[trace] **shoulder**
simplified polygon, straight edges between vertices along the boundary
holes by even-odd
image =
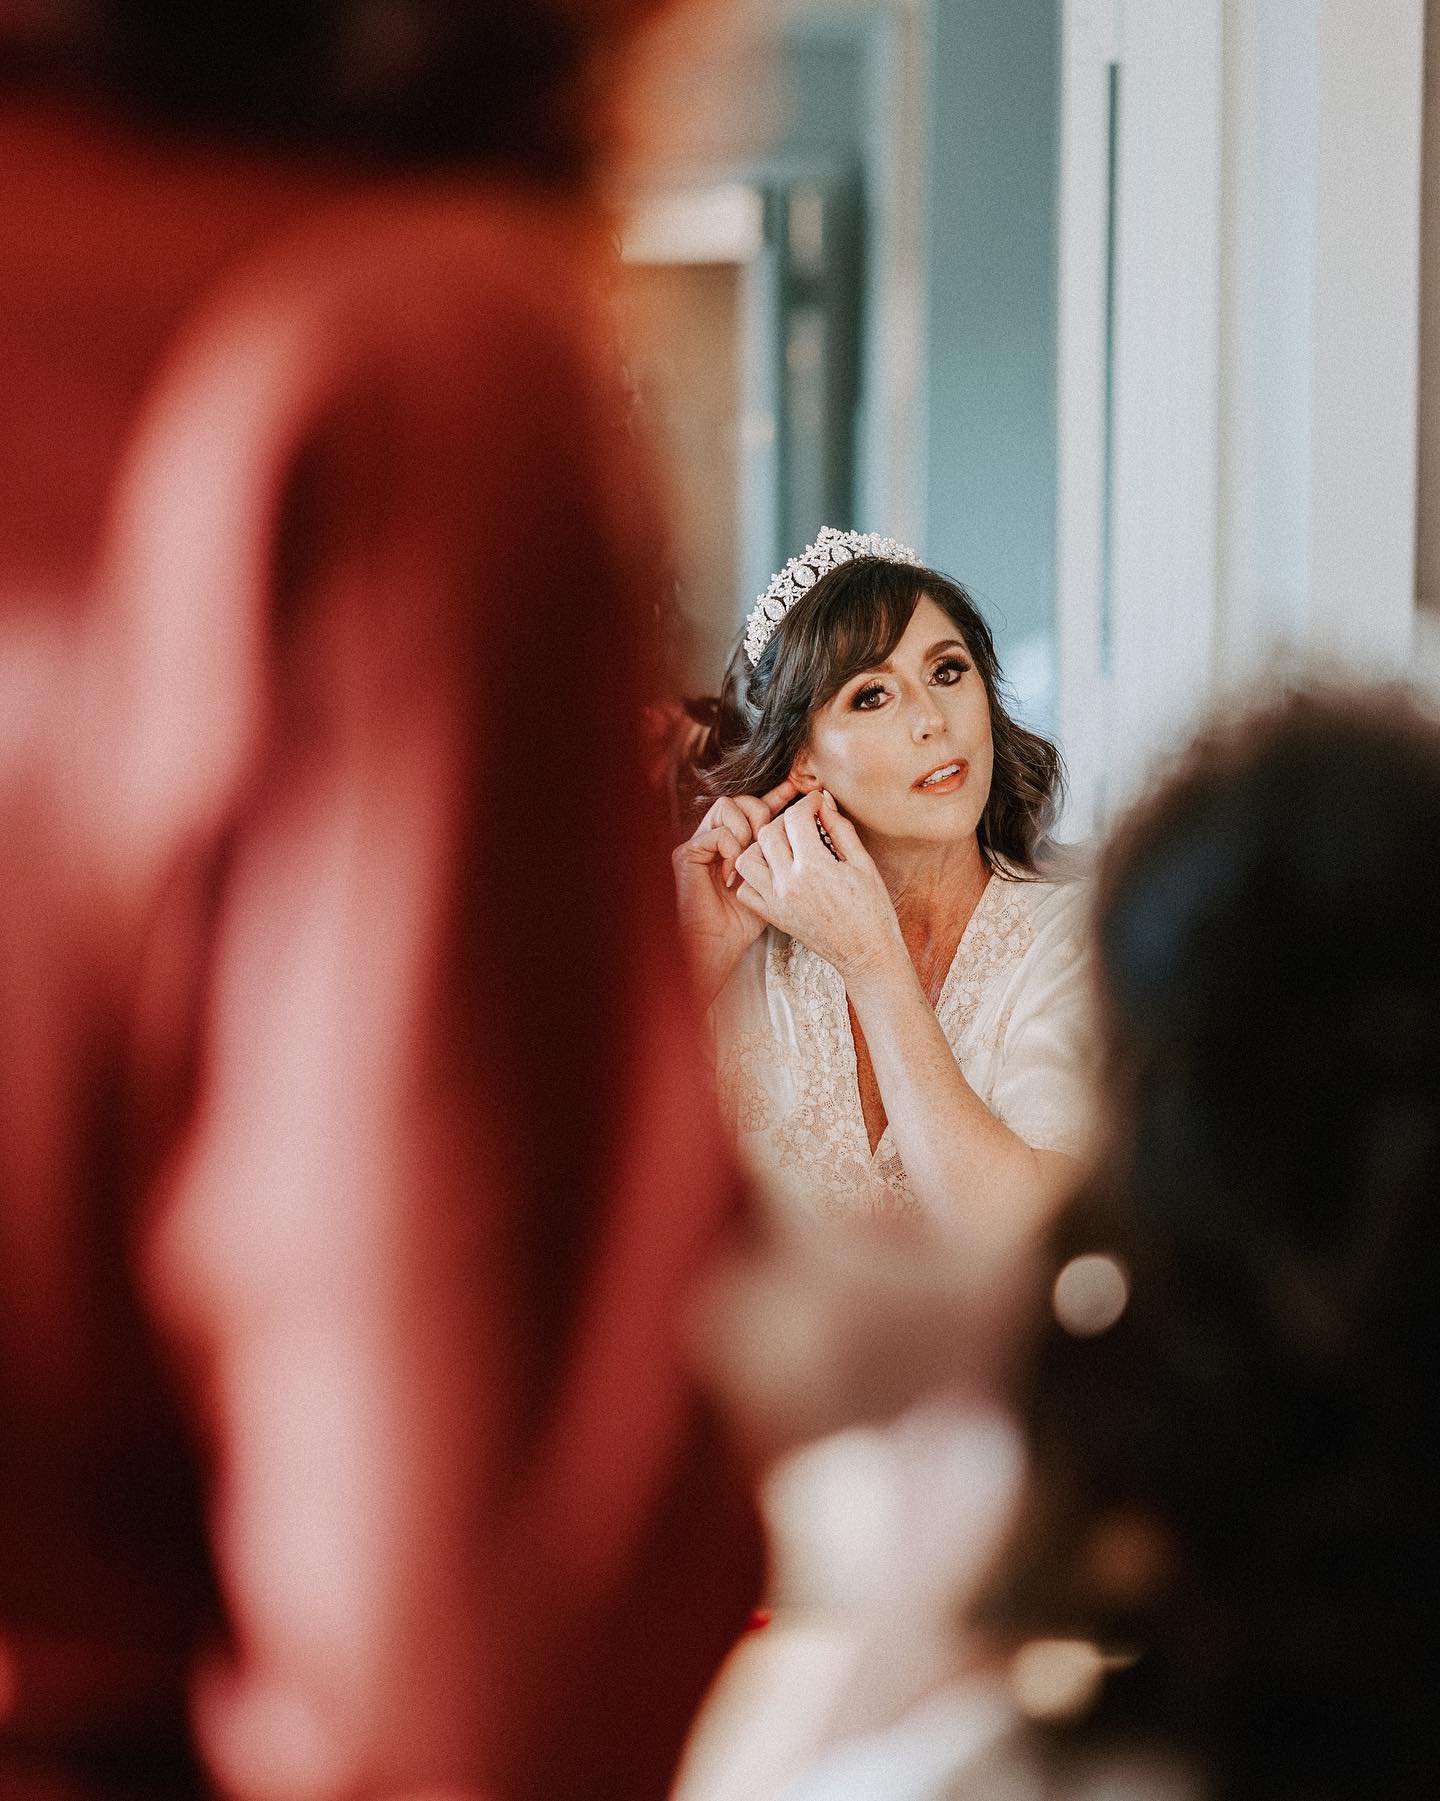
[[[539,344],[579,348],[595,325],[596,302],[603,271],[603,241],[596,221],[585,208],[552,201],[518,188],[456,194],[439,187],[382,191],[339,206],[276,246],[274,277],[300,296],[311,296],[331,323],[347,325],[368,348],[398,354],[414,349],[481,360],[502,380],[512,368],[514,349]],[[484,333],[497,327],[504,333],[498,340]]]
[[[642,512],[657,513],[647,461],[626,429],[618,367],[600,316],[604,269],[595,224],[586,211],[515,191],[450,191],[438,185],[370,189],[315,204],[259,244],[210,288],[177,336],[137,419],[116,479],[111,526],[126,541],[152,521],[162,533],[179,511],[212,516],[221,537],[240,528],[254,547],[277,528],[299,480],[312,491],[311,511],[363,531],[433,544],[440,556],[472,555],[514,538],[539,553],[568,532],[569,555],[635,583],[651,575]],[[112,539],[111,552],[125,562],[132,547]]]
[[[1092,891],[1090,883],[1081,876],[1067,876],[1017,880],[994,877],[991,916],[997,928],[1007,934],[1019,954],[1016,962],[1026,964],[1059,956],[1079,959],[1085,952],[1090,936]]]
[[[368,199],[323,222],[285,249],[286,268],[272,292],[294,296],[300,367],[316,369],[315,418],[360,416],[366,433],[383,441],[375,465],[411,471],[437,503],[447,496],[484,536],[539,508],[558,530],[581,527],[598,541],[588,554],[628,563],[635,548],[661,538],[655,480],[644,447],[631,428],[628,397],[605,304],[609,252],[594,217],[582,206],[499,190],[460,198],[440,192]],[[649,557],[638,554],[639,575],[650,578]]]
[[[1068,879],[996,882],[988,930],[1004,945],[1003,978],[993,989],[994,1002],[1009,1022],[1021,1022],[1039,1013],[1053,1020],[1073,1014],[1077,1019],[1089,1010],[1092,984],[1091,923],[1091,890],[1087,881]]]
[[[1065,937],[1080,939],[1088,935],[1093,891],[1089,881],[1079,874],[1045,878],[1016,885],[1024,892],[1029,912],[1037,934],[1051,939]]]
[[[516,190],[454,191],[437,184],[379,187],[331,198],[303,209],[227,268],[199,300],[173,344],[148,410],[150,419],[208,414],[207,399],[225,404],[242,443],[247,429],[293,442],[308,422],[359,394],[390,411],[394,426],[440,436],[475,418],[508,420],[538,439],[578,420],[611,371],[606,364],[598,301],[603,275],[600,234],[588,212]]]
[[[604,240],[597,217],[586,203],[557,200],[525,186],[396,181],[336,195],[303,210],[259,247],[248,270],[266,284],[307,296],[359,318],[370,316],[423,329],[427,318],[481,302],[511,307],[556,328],[570,316],[601,254]]]

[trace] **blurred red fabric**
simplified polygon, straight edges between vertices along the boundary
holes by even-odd
[[[688,1376],[680,1342],[685,1297],[740,1203],[698,1062],[663,886],[666,859],[642,788],[643,610],[662,574],[654,510],[597,313],[605,233],[582,206],[518,188],[379,182],[153,140],[79,112],[11,100],[0,123],[0,809],[8,866],[0,903],[0,1796],[197,1793],[190,1711],[209,1780],[228,1793],[304,1797],[471,1785],[502,1801],[661,1797],[701,1691],[756,1600],[759,1550],[748,1496]]]

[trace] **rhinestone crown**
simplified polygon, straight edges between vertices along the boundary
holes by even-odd
[[[914,567],[923,567],[917,552],[894,539],[874,533],[860,533],[824,527],[815,541],[777,574],[756,603],[747,620],[744,642],[747,657],[752,669],[757,665],[765,646],[791,607],[833,569],[862,556]]]

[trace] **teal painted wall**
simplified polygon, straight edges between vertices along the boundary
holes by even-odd
[[[1052,722],[1056,549],[1056,443],[1057,220],[1060,0],[933,0],[928,108],[927,345],[926,552],[934,563],[970,586],[991,624],[1027,717],[1045,726]]]
[[[928,559],[969,586],[996,632],[1002,660],[1027,721],[1053,726],[1057,476],[1056,391],[1058,165],[1061,0],[931,0],[927,12],[925,299],[927,326],[922,356],[923,425],[920,547]],[[780,154],[833,159],[858,175],[862,223],[871,240],[886,227],[873,202],[885,186],[883,7],[831,10],[818,0],[807,20],[793,28],[788,50],[794,106]],[[855,418],[853,522],[863,529],[892,530],[892,522],[875,517],[875,459],[882,451],[869,401],[875,387],[869,373],[887,352],[867,329],[874,262],[863,268]]]

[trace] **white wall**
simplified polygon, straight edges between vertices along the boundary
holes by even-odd
[[[1320,0],[1227,0],[1225,15],[1221,418],[1219,584],[1217,600],[1217,670],[1222,682],[1242,680],[1304,634],[1311,577],[1312,298],[1315,250],[1314,157]]]
[[[1422,181],[1422,222],[1417,579],[1417,661],[1435,688],[1440,692],[1440,0],[1428,0],[1426,22],[1425,81],[1425,124]]]
[[[1307,642],[1365,672],[1388,674],[1408,670],[1414,641],[1416,480],[1424,0],[1321,0],[1316,102],[1315,239],[1312,342],[1311,572]]]
[[[1324,660],[1363,675],[1408,670],[1414,639],[1423,0],[1067,0],[1062,246],[1097,231],[1096,17],[1105,13],[1119,76],[1108,588],[1104,585],[1104,408],[1096,404],[1095,320],[1104,307],[1104,259],[1077,250],[1062,256],[1061,349],[1062,728],[1078,776],[1073,830],[1088,831],[1131,794],[1216,698],[1276,667]]]

